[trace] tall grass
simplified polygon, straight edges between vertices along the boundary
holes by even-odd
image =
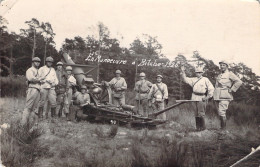
[[[42,144],[38,142],[37,138],[42,135],[43,131],[39,128],[33,128],[31,127],[33,126],[28,124],[24,126],[20,126],[20,122],[18,121],[12,121],[9,128],[2,130],[1,139],[1,157],[3,165],[7,167],[16,167],[21,166],[25,167],[33,165],[32,164],[36,159],[37,158],[47,156],[52,156],[48,154],[48,148],[47,146],[43,146]]]
[[[26,80],[25,76],[15,76],[11,77],[0,77],[1,93],[1,97],[25,97],[26,93],[27,86],[26,84]]]

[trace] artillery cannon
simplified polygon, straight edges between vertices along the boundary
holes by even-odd
[[[90,118],[107,121],[113,124],[119,124],[124,125],[129,124],[132,126],[153,127],[157,125],[165,123],[166,121],[161,119],[157,119],[156,116],[168,111],[188,101],[182,101],[168,107],[161,111],[151,114],[147,117],[142,116],[137,114],[137,109],[135,106],[127,105],[117,106],[112,104],[112,96],[111,90],[107,82],[98,83],[94,83],[98,74],[96,71],[97,67],[95,66],[75,64],[72,60],[69,55],[65,53],[63,56],[64,64],[72,66],[74,75],[76,79],[78,84],[81,85],[88,84],[87,82],[92,79],[87,76],[92,73],[92,77],[93,82],[89,85],[90,104],[81,105],[81,109],[83,110],[83,114],[87,115]],[[99,91],[94,91],[95,89],[99,89]],[[85,73],[83,68],[85,68]]]

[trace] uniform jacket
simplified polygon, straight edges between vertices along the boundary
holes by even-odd
[[[123,92],[127,89],[127,85],[125,79],[123,77],[119,77],[119,78],[114,77],[109,83],[109,85],[110,85],[113,92],[113,93],[117,93],[120,92],[125,93]],[[122,89],[119,91],[117,91],[118,88]]]
[[[227,70],[223,73],[219,74],[216,80],[216,82],[214,94],[213,96],[214,100],[233,100],[233,98],[232,93],[229,93],[228,90],[229,89],[233,90],[232,91],[232,92],[236,92],[238,88],[242,85],[242,81],[232,72],[228,70]]]
[[[136,100],[140,100],[149,98],[148,97],[148,94],[150,90],[151,86],[152,88],[152,83],[146,80],[141,80],[136,82],[134,90],[137,92],[136,96]]]
[[[68,88],[72,88],[71,87],[76,85],[76,80],[73,75],[69,75],[68,78],[67,82],[68,81],[67,87],[68,85]]]
[[[51,67],[50,68],[45,65],[46,66],[44,66],[39,69],[39,72],[40,78],[44,79],[42,81],[41,89],[42,88],[49,89],[47,88],[55,89],[55,87],[58,83],[58,78],[57,78],[55,69]]]
[[[66,85],[66,77],[68,76],[66,74],[63,70],[59,71],[61,70],[56,70],[56,75],[58,80],[58,84],[61,85]]]
[[[36,68],[32,66],[32,67],[29,68],[26,72],[26,78],[29,82],[29,86],[27,87],[32,88],[40,89],[41,85],[40,87],[39,76],[39,70]]]
[[[90,103],[90,97],[88,93],[83,94],[80,92],[76,92],[74,95],[75,100],[81,105],[86,103]]]
[[[162,92],[159,90],[156,84],[153,84],[150,90],[148,95],[148,99],[152,99],[152,103],[153,102],[155,101],[155,97],[158,95],[161,95],[163,99],[168,99],[168,90],[167,85],[161,82],[162,83],[157,83],[160,88],[162,91]]]
[[[213,96],[214,88],[212,84],[209,80],[208,78],[201,76],[200,78],[196,77],[190,77],[192,78],[187,77],[184,73],[182,75],[184,82],[190,85],[193,89],[193,91],[191,99],[192,100],[202,101],[202,98],[206,97],[206,91],[207,93],[207,97],[211,98]]]

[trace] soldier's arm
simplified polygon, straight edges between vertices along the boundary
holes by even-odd
[[[134,90],[137,92],[139,91],[139,82],[136,82]]]
[[[126,79],[122,78],[123,80],[121,88],[122,90],[126,90],[127,89],[127,85],[125,80]]]
[[[148,99],[149,99],[153,98],[151,97],[153,93],[154,87],[154,86],[153,84],[148,94]]]
[[[192,78],[187,77],[184,71],[183,70],[180,74],[183,81],[191,86],[193,85],[193,81]]]
[[[26,79],[31,82],[37,82],[38,80],[38,78],[33,75],[33,71],[31,70],[27,70],[26,73]]]
[[[230,72],[230,76],[229,76],[231,81],[233,82],[233,86],[232,84],[231,90],[232,92],[236,92],[240,86],[241,86],[243,82],[237,77],[239,76],[237,76],[232,72]]]
[[[164,95],[163,99],[168,99],[168,89],[166,84],[164,84]]]
[[[207,77],[206,79],[206,84],[208,92],[207,97],[210,98],[213,96],[214,90],[214,86],[213,85]]]

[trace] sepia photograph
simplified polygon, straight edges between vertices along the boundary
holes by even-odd
[[[260,167],[260,0],[254,0],[0,0],[0,145],[0,167]]]

